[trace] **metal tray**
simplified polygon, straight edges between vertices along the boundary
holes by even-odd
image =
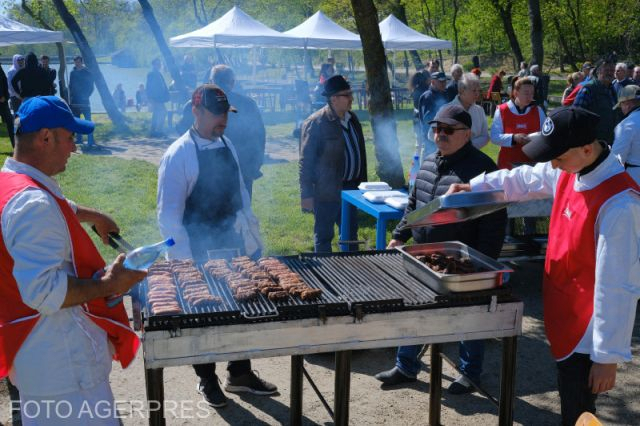
[[[440,294],[446,294],[454,292],[465,292],[485,290],[501,286],[504,273],[513,271],[489,257],[458,241],[431,243],[395,247],[403,256],[403,264],[408,273]],[[436,251],[459,258],[470,258],[476,267],[482,268],[487,271],[465,274],[444,274],[434,271],[414,256],[424,254],[430,254]]]
[[[491,190],[493,191],[470,192],[462,192],[448,195],[444,195],[436,198],[423,207],[414,211],[407,215],[407,221],[405,226],[406,228],[454,223],[474,219],[497,211],[507,206],[509,202],[505,200],[504,192],[501,190]]]

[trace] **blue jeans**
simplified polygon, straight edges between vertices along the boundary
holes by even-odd
[[[473,341],[463,341],[459,343],[460,369],[464,375],[475,381],[479,379],[482,372],[482,367],[484,356],[484,340],[475,340]],[[398,348],[396,359],[396,366],[404,374],[411,377],[416,377],[419,373],[421,364],[418,356],[423,346],[421,345],[414,345],[412,346],[403,346]]]
[[[72,104],[71,107],[72,112],[75,116],[79,118],[83,116],[85,120],[91,121],[91,109],[90,105],[76,104]],[[88,136],[88,146],[94,146],[94,137],[92,132]],[[76,144],[82,144],[83,138],[82,134],[77,133],[76,136]]]
[[[314,250],[316,253],[325,252],[331,252],[332,248],[331,244],[335,234],[335,226],[340,226],[341,218],[341,202],[314,202],[314,216],[315,220],[314,227]],[[357,214],[351,214],[351,235],[349,235],[349,240],[355,240],[357,237]],[[356,248],[350,246],[350,250]]]

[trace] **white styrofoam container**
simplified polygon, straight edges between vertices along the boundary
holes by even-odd
[[[392,197],[399,197],[406,196],[406,194],[402,192],[393,190],[391,191],[371,191],[363,193],[363,197],[367,200],[373,203],[384,203],[385,199]]]
[[[404,210],[408,204],[408,196],[406,195],[402,197],[390,197],[386,198],[384,202],[389,206],[396,209],[400,210]]]
[[[392,189],[390,185],[389,185],[385,182],[361,182],[363,183],[359,184],[358,189],[365,191],[387,191]]]

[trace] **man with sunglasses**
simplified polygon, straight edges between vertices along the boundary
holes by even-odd
[[[415,185],[403,218],[394,231],[388,249],[403,244],[413,237],[416,244],[458,240],[493,258],[497,258],[502,246],[507,217],[505,209],[472,221],[454,224],[407,229],[403,229],[409,213],[424,206],[435,198],[446,193],[451,184],[467,182],[476,175],[497,170],[496,164],[486,155],[473,146],[471,139],[472,120],[470,114],[459,104],[446,104],[429,123],[432,126],[438,151],[426,157],[417,176]],[[467,341],[460,344],[460,369],[463,374],[450,385],[449,391],[452,395],[473,392],[472,382],[479,383],[484,355],[484,341]],[[394,385],[415,381],[420,370],[419,356],[422,345],[400,347],[397,352],[396,365],[393,369],[377,374],[376,378],[386,385]]]
[[[313,114],[306,120],[301,129],[301,141],[299,167],[299,175],[301,195],[301,207],[304,212],[313,212],[315,220],[314,229],[314,247],[316,252],[330,252],[336,224],[340,225],[341,205],[341,190],[346,189],[356,189],[360,183],[367,180],[367,168],[364,136],[359,120],[351,110],[353,95],[350,84],[339,74],[328,79],[325,84],[323,94],[329,100],[326,106]],[[357,233],[357,216],[352,214],[351,233],[348,240],[355,240]]]

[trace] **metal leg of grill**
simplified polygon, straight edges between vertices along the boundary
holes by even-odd
[[[163,371],[162,367],[157,369],[145,369],[147,398],[149,406],[149,426],[165,426],[164,409],[164,394]]]
[[[341,351],[335,353],[335,364],[334,409],[335,417],[334,424],[337,426],[344,426],[348,425],[349,417],[350,378],[351,358],[351,351]]]
[[[431,347],[430,366],[431,370],[430,375],[430,389],[429,412],[429,426],[440,426],[441,410],[442,384],[442,359],[440,355],[441,351],[441,344],[432,344]]]
[[[302,424],[302,409],[303,387],[303,355],[295,355],[291,357],[291,380],[290,403],[290,424],[293,426],[298,426]]]
[[[502,370],[501,373],[500,398],[499,409],[499,426],[513,425],[513,410],[515,395],[516,354],[517,352],[517,336],[503,338]]]

